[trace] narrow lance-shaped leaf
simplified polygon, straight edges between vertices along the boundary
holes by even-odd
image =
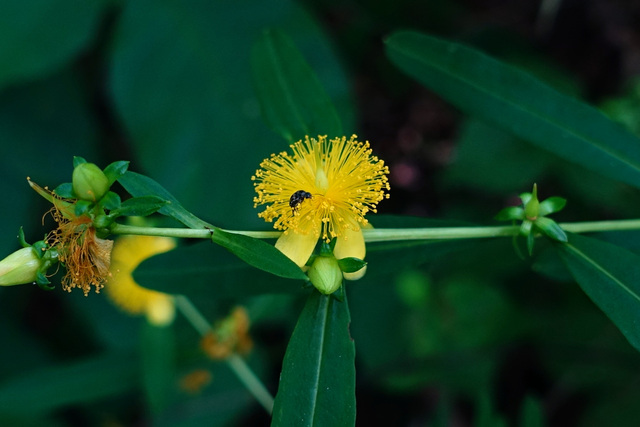
[[[355,426],[356,405],[355,398],[355,348],[349,332],[350,316],[346,296],[343,301],[314,291],[310,296],[299,318],[286,352],[278,391],[274,404],[272,426]]]
[[[569,239],[568,243],[557,245],[561,258],[583,290],[592,300],[614,323],[634,347],[640,351],[640,257],[620,247],[595,239],[569,233]]]
[[[166,201],[166,205],[157,211],[171,217],[191,228],[197,229],[211,227],[213,226],[200,219],[183,207],[178,200],[163,187],[153,179],[141,174],[136,173],[128,170],[125,174],[118,178],[118,182],[134,197],[151,196],[155,196]]]
[[[538,146],[599,173],[635,186],[640,186],[640,140],[595,109],[571,97],[561,94],[530,75],[487,56],[471,48],[414,32],[400,32],[392,35],[386,40],[387,52],[392,61],[404,71],[465,112],[497,125]]]
[[[272,129],[291,142],[301,139],[305,136],[326,135],[333,137],[342,136],[342,126],[338,115],[329,97],[311,68],[290,39],[280,31],[270,30],[264,33],[254,46],[251,57],[254,85],[262,110],[263,118]]]
[[[147,320],[141,323],[140,339],[141,349],[141,363],[142,379],[146,400],[152,415],[160,414],[167,406],[175,379],[175,341],[173,325],[158,326],[150,324]]]
[[[129,193],[141,199],[145,196],[151,196],[166,201],[165,205],[158,210],[158,212],[170,216],[191,228],[201,229],[205,228],[211,231],[212,241],[226,248],[241,259],[251,265],[260,269],[282,277],[305,280],[306,276],[295,264],[271,245],[260,240],[237,234],[226,232],[198,218],[182,206],[175,197],[154,180],[146,176],[128,171],[118,180]]]
[[[215,227],[212,231],[212,241],[224,247],[238,257],[250,265],[259,269],[281,277],[293,279],[305,280],[308,278],[297,265],[272,245],[257,239],[242,235],[227,232]]]

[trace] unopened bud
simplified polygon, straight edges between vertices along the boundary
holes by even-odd
[[[0,262],[0,286],[10,286],[36,282],[37,277],[37,273],[42,261],[37,255],[34,248],[30,247],[25,247],[9,255]]]
[[[82,163],[75,166],[72,176],[72,182],[73,190],[77,197],[82,200],[92,201],[94,202],[100,200],[109,190],[110,186],[108,178],[98,166],[92,163]]]
[[[343,274],[336,259],[331,256],[318,256],[313,262],[307,273],[312,284],[323,294],[328,295],[339,289],[342,284]]]

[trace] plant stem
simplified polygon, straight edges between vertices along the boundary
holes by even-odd
[[[274,399],[273,397],[255,374],[242,358],[236,354],[233,354],[225,359],[229,367],[248,390],[261,405],[271,414],[273,409]],[[175,303],[177,307],[188,321],[200,335],[204,336],[211,331],[211,325],[206,319],[187,297],[181,295],[175,297]]]
[[[465,227],[421,228],[391,229],[364,229],[363,234],[366,242],[396,241],[399,240],[429,240],[460,239],[502,237],[518,235],[520,226],[510,226]],[[566,223],[559,223],[560,227],[566,231],[576,233],[631,230],[640,229],[640,219],[634,219],[632,220],[598,221],[592,222]]]
[[[518,235],[520,226],[503,226],[453,227],[431,228],[368,229],[363,229],[363,234],[366,242],[398,241],[409,240],[431,240],[505,237]],[[210,239],[214,229],[164,228],[132,226],[120,224],[113,224],[110,230],[111,234],[127,234],[161,236],[181,238],[195,238]],[[590,222],[564,223],[558,224],[566,231],[576,233],[631,230],[640,230],[640,219],[633,219],[629,220],[598,221]],[[278,238],[282,232],[274,231],[254,231],[222,230],[229,233],[246,235],[250,237],[268,239]]]
[[[182,238],[191,238],[210,239],[212,234],[217,230],[204,228],[200,229],[182,228],[165,228],[141,226],[133,226],[115,223],[109,229],[110,234],[123,235],[137,235],[156,236]],[[262,238],[266,239],[279,237],[282,233],[277,231],[253,231],[221,230],[233,234],[240,234],[256,238]]]

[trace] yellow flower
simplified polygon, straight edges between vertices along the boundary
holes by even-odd
[[[300,266],[304,266],[312,253],[319,238],[327,242],[337,237],[334,253],[336,258],[353,257],[363,259],[365,255],[365,246],[361,228],[368,225],[365,215],[369,212],[376,212],[377,203],[390,196],[384,192],[390,189],[387,176],[390,171],[383,161],[372,155],[368,142],[359,142],[354,134],[349,140],[345,137],[328,140],[326,136],[320,136],[316,139],[308,137],[291,145],[292,154],[282,152],[264,160],[252,178],[258,196],[254,198],[254,206],[266,205],[265,210],[258,214],[268,222],[274,222],[274,228],[285,231],[275,246]]]
[[[177,245],[173,239],[165,237],[141,236],[124,236],[117,240],[112,251],[111,276],[105,288],[110,299],[123,310],[134,315],[145,314],[149,322],[155,325],[160,326],[171,323],[175,316],[175,309],[172,297],[167,294],[141,287],[133,279],[132,274],[136,267],[144,260],[154,255],[169,251]]]

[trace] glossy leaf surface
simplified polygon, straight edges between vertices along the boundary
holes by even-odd
[[[355,396],[355,347],[349,332],[350,316],[346,298],[341,301],[314,291],[310,296],[299,318],[286,352],[278,391],[274,405],[272,426],[355,426],[356,407]]]
[[[528,74],[494,59],[472,48],[415,32],[397,32],[386,40],[387,52],[391,60],[404,71],[465,112],[497,125],[530,142],[573,162],[613,178],[640,187],[640,143],[636,137],[595,109],[573,98],[560,93]]]
[[[620,247],[595,239],[579,235],[569,234],[569,242],[565,244],[558,244],[557,248],[565,264],[582,289],[591,299],[615,324],[634,347],[640,349],[640,280],[640,257]]]
[[[283,32],[276,30],[267,30],[254,46],[252,52],[252,67],[254,84],[264,119],[271,128],[291,143],[301,139],[305,136],[326,135],[330,137],[342,136],[342,127],[337,113],[328,95],[296,46]]]

